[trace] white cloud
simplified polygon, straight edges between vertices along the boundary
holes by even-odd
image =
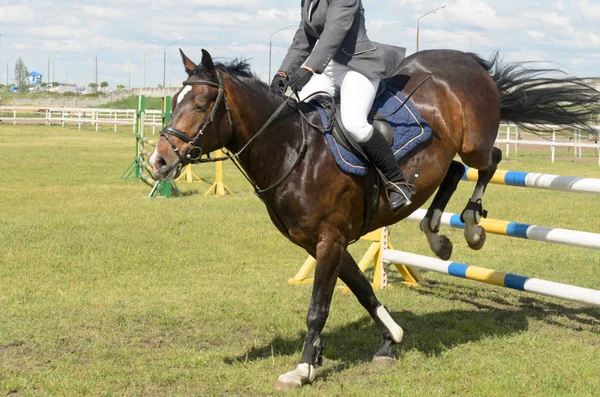
[[[443,11],[446,18],[451,20],[455,23],[467,27],[474,27],[488,29],[496,29],[502,26],[502,21],[498,16],[495,9],[490,6],[483,1],[479,0],[459,0],[452,4],[448,5]]]
[[[164,46],[179,37],[185,37],[182,42],[167,48],[167,80],[172,67],[174,83],[182,76],[177,47],[181,47],[193,59],[200,59],[200,48],[206,48],[217,58],[250,57],[253,71],[267,79],[269,34],[289,24],[294,25],[276,34],[272,42],[272,67],[277,68],[284,56],[297,28],[300,17],[299,0],[104,0],[100,3],[96,0],[0,0],[0,59],[4,60],[20,51],[29,70],[46,71],[48,56],[62,48],[64,52],[56,56],[56,76],[65,76],[67,67],[69,78],[84,86],[91,79],[91,60],[97,50],[110,43],[112,47],[99,55],[99,72],[112,84],[127,83],[130,65],[133,85],[141,84],[142,61],[145,54],[148,85],[162,82]],[[600,0],[580,0],[536,2],[510,0],[364,0],[369,35],[373,40],[406,47],[408,55],[415,51],[416,19],[445,3],[444,9],[423,18],[420,23],[420,49],[449,48],[477,52],[485,57],[497,48],[507,60],[515,61],[531,59],[556,61],[581,76],[600,75],[600,44]],[[5,81],[5,63],[1,62],[0,81]]]
[[[571,24],[570,18],[567,16],[558,14],[558,13],[554,12],[550,13],[530,14],[532,19],[538,18],[545,23],[549,23],[556,26],[564,28],[570,28]]]
[[[29,22],[35,20],[35,13],[34,9],[28,6],[24,5],[10,6],[0,6],[0,22],[8,24]]]
[[[542,39],[546,37],[545,33],[543,32],[538,31],[534,30],[530,30],[526,32],[529,36],[535,39]]]

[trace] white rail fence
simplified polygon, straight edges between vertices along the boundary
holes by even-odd
[[[3,106],[0,109],[0,123],[25,124],[48,124],[59,125],[76,124],[80,130],[82,125],[93,125],[97,131],[100,125],[112,125],[115,132],[118,126],[131,126],[134,130],[136,121],[136,112],[132,109],[74,108],[58,107]],[[512,154],[518,155],[519,147],[523,145],[542,146],[549,147],[551,155],[551,160],[554,164],[557,148],[573,148],[573,155],[579,159],[583,158],[583,149],[593,149],[600,166],[600,141],[591,134],[575,130],[565,132],[554,126],[550,125],[546,126],[547,130],[537,135],[519,131],[519,127],[511,124],[501,125],[496,142],[497,147],[505,144],[504,155],[508,157]],[[146,110],[146,126],[151,126],[153,135],[157,132],[156,128],[161,126],[161,112],[157,110]],[[595,129],[600,130],[600,125]]]
[[[522,145],[545,146],[550,148],[551,158],[551,162],[554,163],[556,155],[556,148],[568,148],[569,152],[573,147],[573,155],[581,160],[583,156],[583,148],[589,148],[594,149],[595,155],[598,156],[598,165],[600,165],[600,143],[597,136],[587,132],[583,132],[577,129],[568,131],[562,130],[557,126],[549,125],[545,126],[547,130],[534,135],[530,133],[522,133],[517,126],[509,124],[501,125],[496,142],[496,146],[506,145],[503,151],[504,156],[511,157],[511,145],[515,156],[518,156],[519,147]],[[600,134],[600,126],[594,126],[595,130]],[[524,139],[524,137],[529,137],[532,135],[538,139]]]
[[[76,125],[79,130],[84,126],[93,126],[97,132],[100,125],[111,125],[116,133],[118,126],[130,126],[134,131],[137,118],[136,111],[132,109],[77,108],[47,108],[16,106],[2,106],[0,109],[0,125],[10,123],[14,125],[21,124],[35,124],[58,125],[64,126],[69,124]],[[153,135],[157,132],[156,127],[161,127],[162,121],[162,114],[160,110],[146,110],[145,125],[152,127]]]

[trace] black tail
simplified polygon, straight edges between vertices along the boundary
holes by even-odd
[[[520,63],[502,64],[498,53],[494,53],[490,60],[486,61],[475,55],[471,54],[492,76],[497,85],[500,96],[501,110],[501,120],[514,123],[528,129],[542,129],[544,124],[556,125],[562,127],[581,128],[597,134],[590,124],[593,116],[597,116],[600,112],[600,92],[577,78],[567,76],[563,71],[556,69],[527,69]],[[559,77],[548,77],[557,74],[563,75]]]

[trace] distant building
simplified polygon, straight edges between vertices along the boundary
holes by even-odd
[[[58,89],[57,92],[63,94],[67,92],[77,93],[77,85],[75,84],[63,83],[59,83]]]
[[[40,73],[33,71],[28,74],[27,81],[29,86],[37,86],[41,84],[42,82],[42,76]]]

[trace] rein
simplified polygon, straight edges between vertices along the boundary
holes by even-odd
[[[205,131],[213,123],[219,104],[223,101],[228,118],[230,134],[229,132],[230,139],[233,134],[233,122],[231,114],[231,110],[225,94],[224,82],[221,74],[218,74],[219,84],[205,80],[185,80],[182,85],[204,85],[217,88],[219,91],[216,98],[210,115],[204,119],[204,120],[192,138],[184,132],[168,125],[159,132],[161,136],[165,137],[172,149],[179,156],[181,167],[190,164],[216,162],[230,159],[253,187],[256,193],[259,197],[264,193],[277,187],[287,179],[299,164],[307,149],[308,143],[304,124],[305,120],[301,116],[302,143],[295,161],[291,168],[276,182],[264,189],[260,189],[251,179],[239,162],[240,155],[253,143],[261,136],[279,115],[287,105],[292,106],[287,100],[283,102],[250,140],[238,151],[234,153],[225,152],[226,156],[212,158],[207,154],[207,159],[201,159],[202,151],[201,147],[197,145]],[[180,152],[178,148],[170,137],[173,136],[192,146],[183,156]],[[304,115],[299,111],[303,117]]]

